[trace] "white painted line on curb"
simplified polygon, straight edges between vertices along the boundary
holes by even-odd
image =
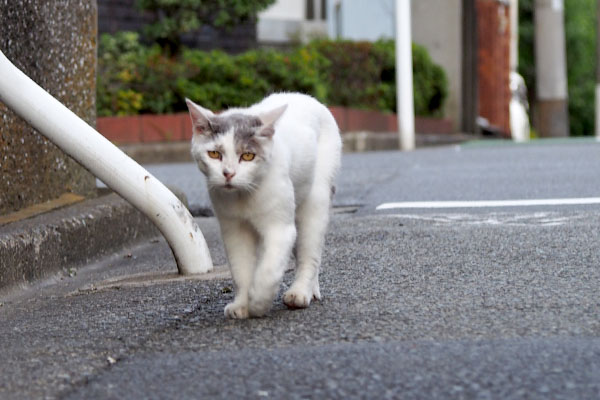
[[[376,210],[399,209],[408,209],[421,208],[426,209],[431,208],[435,209],[452,208],[473,208],[496,207],[516,207],[539,206],[570,205],[583,205],[600,204],[600,196],[593,198],[574,198],[552,199],[507,200],[463,201],[431,201],[409,202],[402,202],[384,203],[376,207]]]

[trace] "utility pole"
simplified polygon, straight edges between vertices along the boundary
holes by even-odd
[[[411,0],[396,0],[396,79],[397,101],[397,112],[400,148],[402,150],[413,150],[415,146],[414,109],[413,84],[412,59],[411,22]]]
[[[595,134],[598,139],[600,139],[600,0],[597,0],[596,19],[597,17],[597,32],[596,55],[596,78],[595,101]]]
[[[541,137],[564,137],[569,135],[569,125],[567,93],[566,58],[564,21],[564,0],[535,0],[535,42],[537,110],[537,129]]]

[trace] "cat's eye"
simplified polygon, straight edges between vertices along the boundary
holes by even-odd
[[[208,156],[213,159],[221,159],[221,153],[217,151],[208,151]]]
[[[255,154],[251,153],[244,153],[241,155],[241,159],[245,161],[251,161],[255,158]]]

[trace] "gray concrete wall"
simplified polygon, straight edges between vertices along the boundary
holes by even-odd
[[[0,0],[0,50],[19,68],[88,123],[95,126],[95,118],[97,9],[96,0],[64,0],[58,1],[36,0]],[[95,180],[90,174],[8,109],[4,104],[0,103],[0,215],[55,198],[66,192],[90,195],[95,187]]]
[[[462,112],[462,99],[461,95],[462,77],[462,56],[463,58],[461,29],[462,23],[462,2],[458,0],[420,0],[411,2],[413,41],[427,48],[433,60],[445,70],[449,83],[449,95],[445,105],[444,116],[453,120],[455,131],[459,131]]]

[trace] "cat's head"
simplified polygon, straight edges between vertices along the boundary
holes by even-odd
[[[270,160],[275,129],[275,124],[288,106],[281,106],[264,113],[253,115],[231,112],[222,115],[218,115],[186,99],[193,125],[192,154],[200,169],[206,175],[209,190],[238,191],[251,191],[257,187],[265,173]]]

